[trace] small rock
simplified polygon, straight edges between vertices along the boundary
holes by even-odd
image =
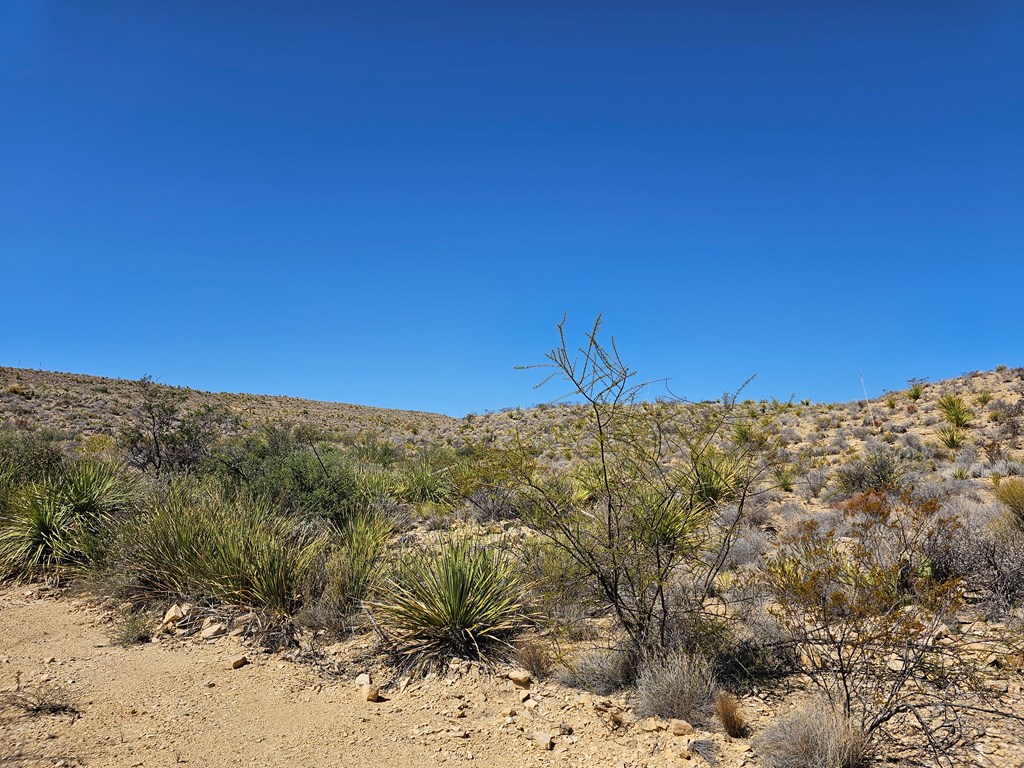
[[[166,625],[175,623],[182,620],[185,614],[182,608],[177,604],[173,604],[166,612],[164,616],[163,623]]]
[[[520,687],[527,687],[530,685],[532,678],[528,671],[521,669],[514,669],[508,673],[508,679],[512,681],[514,684]]]
[[[247,656],[243,654],[238,656],[231,659],[230,664],[230,669],[238,669],[250,663]]]
[[[378,687],[367,684],[362,687],[364,699],[368,702],[376,702],[380,701],[380,693]]]
[[[360,673],[356,678],[355,682],[357,686],[366,686],[371,684],[371,676],[367,673]]]
[[[694,730],[693,726],[687,721],[679,719],[671,719],[669,722],[669,728],[672,734],[676,736],[684,736],[692,734]]]
[[[200,639],[211,639],[222,635],[226,629],[226,625],[222,623],[212,623],[205,627],[200,633]]]
[[[554,746],[554,736],[548,732],[537,731],[533,733],[532,740],[544,750],[552,750]]]

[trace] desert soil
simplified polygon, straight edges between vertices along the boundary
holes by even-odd
[[[0,766],[109,766],[113,768],[160,768],[168,766],[294,766],[304,768],[386,764],[391,768],[437,766],[706,765],[690,748],[714,751],[719,766],[754,765],[749,745],[707,732],[673,736],[666,722],[631,723],[623,701],[594,697],[551,683],[533,683],[525,690],[504,676],[487,674],[466,662],[454,675],[416,679],[402,688],[389,686],[370,661],[359,662],[358,639],[337,650],[349,659],[338,676],[245,646],[229,636],[210,641],[164,636],[160,641],[128,647],[115,646],[108,637],[112,610],[87,598],[59,596],[38,587],[21,586],[0,591],[0,690],[12,691],[19,675],[22,691],[54,690],[68,697],[80,713],[29,716],[9,705],[0,712]],[[382,685],[382,701],[369,702],[355,677],[369,670]],[[231,661],[244,652],[251,663],[232,670]]]

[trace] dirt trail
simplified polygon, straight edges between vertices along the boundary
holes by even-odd
[[[50,685],[62,687],[81,712],[76,720],[64,714],[28,717],[9,709],[0,715],[0,765],[109,766],[113,768],[162,768],[168,766],[327,767],[383,764],[396,768],[450,765],[495,766],[559,765],[676,764],[684,741],[664,731],[649,732],[638,726],[619,733],[610,730],[589,698],[557,686],[533,685],[528,703],[511,681],[470,672],[459,678],[421,680],[377,703],[368,703],[352,679],[338,681],[319,677],[311,668],[244,648],[227,636],[209,643],[171,640],[125,648],[111,644],[104,630],[102,611],[83,600],[40,597],[21,588],[0,592],[0,689],[11,688],[19,671],[25,690]],[[252,662],[237,670],[229,669],[229,659],[245,651]],[[731,759],[717,761],[722,767],[750,764],[741,752]],[[554,735],[550,751],[534,738],[537,731]]]

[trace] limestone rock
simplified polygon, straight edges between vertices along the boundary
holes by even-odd
[[[223,635],[226,629],[226,625],[222,623],[212,623],[201,630],[200,635],[201,639],[210,639]]]
[[[166,625],[173,624],[182,620],[185,616],[184,612],[181,606],[177,604],[173,604],[166,612],[162,623]]]
[[[514,669],[508,673],[508,679],[512,681],[517,686],[525,688],[529,686],[532,680],[531,674],[527,671],[522,669]]]
[[[533,733],[532,740],[544,750],[552,750],[554,746],[554,736],[549,733],[541,731],[537,731]]]
[[[231,669],[238,669],[250,663],[247,656],[243,654],[232,658],[229,664]]]
[[[689,722],[679,719],[671,719],[669,722],[669,728],[672,734],[676,736],[686,736],[694,733],[694,728]]]

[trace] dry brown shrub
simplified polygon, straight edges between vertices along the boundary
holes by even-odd
[[[717,718],[729,737],[738,738],[745,736],[748,731],[748,725],[738,700],[735,696],[724,690],[720,690],[715,694],[714,705],[714,710]]]

